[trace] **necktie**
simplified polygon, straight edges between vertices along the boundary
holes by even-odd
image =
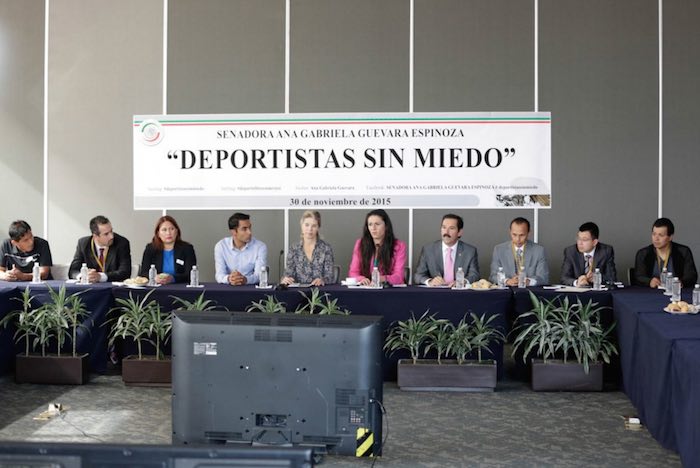
[[[445,266],[444,271],[444,278],[445,282],[449,283],[454,281],[454,262],[452,258],[452,247],[449,247],[446,252],[444,266]]]
[[[516,274],[518,274],[520,270],[524,265],[522,248],[518,248],[517,251],[517,255]]]
[[[584,274],[588,274],[591,269],[592,259],[592,255],[588,254],[585,254],[585,267]]]
[[[99,248],[98,251],[99,255],[98,259],[99,259],[98,265],[98,269],[100,272],[104,270],[104,248]]]

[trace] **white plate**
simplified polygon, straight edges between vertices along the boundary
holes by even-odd
[[[268,290],[275,288],[274,287],[273,285],[269,285],[265,287],[263,287],[259,285],[255,285],[256,290],[257,289],[261,289]]]
[[[667,308],[669,307],[665,307],[663,310],[668,313],[676,315],[681,315],[696,314],[698,313],[698,309],[694,306],[690,305],[688,311],[686,312],[676,311],[672,311]]]

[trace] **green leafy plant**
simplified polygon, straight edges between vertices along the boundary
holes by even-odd
[[[523,349],[523,360],[534,349],[537,355],[541,357],[545,362],[555,354],[556,346],[554,338],[551,331],[552,325],[555,319],[555,311],[557,307],[553,301],[538,298],[530,291],[530,298],[533,305],[533,309],[519,316],[517,323],[519,324],[510,332],[515,334],[515,338],[513,342],[513,350],[512,354],[514,357],[518,349]],[[534,321],[527,323],[531,320],[527,317],[532,317]]]
[[[14,298],[12,299],[22,302],[22,310],[15,310],[10,312],[0,320],[0,324],[5,328],[9,324],[14,322],[16,330],[13,336],[16,343],[25,340],[25,355],[29,356],[30,350],[30,341],[34,334],[34,326],[31,314],[32,310],[32,302],[35,298],[31,295],[29,287],[26,287],[22,294],[21,298]]]
[[[614,322],[606,331],[600,323],[600,312],[606,308],[590,301],[584,305],[579,299],[573,305],[567,298],[550,300],[540,299],[530,292],[533,309],[518,318],[518,325],[513,329],[516,334],[513,346],[513,356],[519,349],[523,349],[523,361],[532,351],[546,363],[548,359],[560,357],[566,362],[571,355],[583,366],[585,374],[589,372],[590,364],[602,361],[608,363],[612,355],[619,353],[611,340],[611,334],[615,326]],[[530,316],[536,320],[530,323]]]
[[[55,343],[57,356],[61,356],[61,350],[67,339],[72,340],[72,357],[77,356],[77,330],[82,327],[87,328],[81,321],[89,313],[79,296],[83,291],[68,295],[64,286],[56,290],[48,286],[49,300],[33,310],[32,303],[35,299],[31,294],[28,286],[23,292],[21,298],[17,299],[22,303],[22,309],[8,314],[0,323],[5,326],[9,323],[14,321],[17,329],[14,336],[17,343],[25,339],[25,354],[29,355],[31,340],[31,349],[41,348],[41,356],[46,356],[49,348]]]
[[[338,299],[330,299],[330,296],[326,293],[322,294],[318,288],[312,288],[308,295],[303,291],[299,291],[306,301],[305,303],[299,305],[295,310],[295,314],[304,314],[335,315],[350,315],[350,311],[338,305]]]
[[[454,328],[453,332],[450,336],[447,348],[447,355],[454,355],[459,365],[463,364],[466,360],[468,355],[472,350],[472,332],[471,327],[466,314]]]
[[[178,306],[175,310],[179,311],[183,310],[194,311],[206,311],[213,310],[217,309],[217,303],[212,300],[205,300],[204,295],[204,291],[193,301],[189,301],[185,299],[175,296],[170,296],[173,300],[173,305]],[[224,307],[223,308],[225,310],[229,310]]]
[[[246,308],[246,312],[278,313],[286,313],[286,305],[282,302],[278,300],[272,295],[267,295],[265,299],[257,302],[252,302],[251,305]]]
[[[323,306],[323,297],[327,295],[322,296],[318,288],[311,288],[309,296],[303,291],[299,291],[306,301],[303,305],[301,303],[295,310],[295,314],[308,314],[312,315],[318,311],[320,311]]]
[[[350,315],[351,311],[338,305],[338,298],[332,299],[326,293],[325,298],[325,303],[322,304],[319,314],[322,315]]]
[[[432,350],[436,351],[438,364],[442,364],[444,357],[454,356],[458,364],[464,364],[470,353],[476,350],[479,364],[483,362],[482,356],[484,352],[494,355],[489,346],[505,340],[503,333],[491,324],[498,317],[493,315],[487,319],[485,313],[480,317],[473,313],[464,316],[456,326],[446,319],[438,319],[433,316],[428,316],[428,310],[417,320],[412,312],[410,320],[405,321],[398,321],[390,330],[384,345],[384,350],[392,352],[399,349],[405,349],[410,350],[414,365],[420,355],[426,356]]]
[[[104,323],[111,325],[109,344],[113,345],[116,339],[122,339],[131,338],[136,342],[138,351],[138,359],[143,360],[142,344],[146,342],[153,344],[156,349],[156,359],[160,359],[163,355],[161,348],[168,341],[172,325],[172,314],[162,312],[159,304],[154,300],[148,300],[155,290],[151,290],[140,299],[134,299],[131,292],[128,299],[116,299],[117,306],[110,310],[111,318]]]
[[[505,341],[505,336],[501,331],[491,325],[491,322],[498,317],[493,315],[486,319],[483,313],[480,317],[473,313],[469,313],[472,319],[470,327],[470,339],[472,349],[477,349],[477,359],[480,364],[482,361],[482,352],[486,351],[493,356],[493,352],[490,347],[493,344]]]
[[[429,351],[433,349],[436,351],[438,364],[442,364],[441,360],[443,356],[446,357],[448,352],[451,339],[454,333],[455,327],[449,320],[443,319],[437,319],[431,315],[430,319],[436,326],[428,336],[423,355],[425,356]]]
[[[409,350],[414,364],[416,364],[422,348],[424,344],[434,330],[438,326],[432,316],[428,316],[429,310],[427,310],[420,318],[416,319],[412,311],[411,318],[405,321],[399,321],[391,328],[384,345],[384,349],[391,352],[401,349],[405,349]]]

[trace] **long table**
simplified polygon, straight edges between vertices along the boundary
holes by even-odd
[[[426,310],[438,318],[445,318],[456,324],[466,315],[472,312],[479,316],[483,315],[487,318],[497,316],[491,324],[504,332],[507,328],[506,317],[511,305],[511,290],[490,290],[484,291],[470,290],[458,291],[417,286],[410,286],[402,288],[374,289],[349,288],[335,285],[319,288],[321,292],[338,301],[338,305],[349,310],[354,314],[381,316],[384,328],[390,327],[395,321],[408,319],[412,314],[419,318]],[[204,291],[205,297],[230,310],[244,311],[253,301],[257,302],[269,295],[284,303],[289,314],[306,301],[303,294],[310,295],[310,289],[263,290],[250,286],[232,288],[226,285],[216,284],[206,284],[204,289],[189,288],[183,285],[169,285],[156,288],[149,296],[163,307],[173,307],[173,296],[192,301]],[[396,380],[396,363],[398,359],[410,357],[408,352],[398,352],[384,359],[384,372],[385,380]],[[142,289],[115,288],[113,292],[115,299],[132,297],[140,298],[148,292]],[[499,376],[503,376],[503,344],[499,343],[493,346],[493,359],[497,360]]]
[[[86,285],[69,284],[56,280],[52,280],[37,284],[22,282],[18,282],[9,287],[7,282],[0,289],[0,319],[11,311],[22,309],[22,305],[19,301],[22,291],[29,286],[32,302],[34,309],[45,304],[50,300],[49,287],[56,291],[65,285],[68,295],[79,293],[89,314],[82,320],[81,325],[76,334],[76,350],[78,354],[89,353],[91,369],[96,372],[104,372],[106,367],[106,354],[108,330],[103,325],[108,312],[113,305],[112,285],[107,283]],[[14,326],[8,326],[7,329],[0,330],[0,374],[8,371],[14,368],[14,355],[20,352],[24,352],[24,347],[14,343],[13,336],[15,332]],[[67,339],[62,349],[62,353],[72,352],[72,343]]]
[[[621,350],[623,378],[625,391],[638,411],[640,418],[654,438],[664,447],[678,451],[685,466],[700,466],[699,452],[700,442],[700,406],[697,401],[700,390],[700,354],[696,354],[700,347],[700,315],[671,315],[662,310],[670,301],[660,291],[640,290],[614,295],[614,311],[619,327],[618,333]],[[690,300],[690,291],[683,291],[683,300]]]
[[[700,370],[700,315],[671,315],[662,311],[669,301],[660,291],[643,288],[627,288],[610,292],[565,293],[572,300],[593,301],[604,306],[612,305],[612,317],[607,311],[603,316],[604,324],[616,319],[623,387],[651,434],[665,447],[679,451],[685,465],[699,467],[700,427]],[[338,301],[340,306],[358,314],[381,316],[386,329],[395,321],[409,318],[412,312],[417,318],[427,310],[438,318],[446,318],[457,324],[467,312],[496,317],[494,325],[508,331],[508,318],[531,309],[529,291],[546,300],[563,296],[561,291],[538,288],[479,291],[455,291],[414,286],[381,290],[351,289],[341,286],[321,287],[321,292]],[[183,285],[168,285],[153,289],[133,289],[106,284],[85,286],[67,285],[68,294],[80,291],[91,315],[84,323],[87,328],[78,335],[78,351],[90,352],[93,371],[103,372],[106,362],[107,327],[101,326],[115,300],[133,296],[139,298],[151,291],[151,297],[168,310],[173,308],[173,296],[191,301],[201,294],[230,310],[244,310],[254,301],[259,301],[270,295],[285,303],[290,313],[306,300],[301,293],[310,294],[310,289],[265,290],[249,286],[233,288],[227,285],[207,284],[201,289],[188,288]],[[23,283],[0,283],[0,319],[21,306],[15,300],[28,285],[38,304],[46,303],[49,285],[55,289],[64,284],[58,280],[38,285]],[[12,341],[13,328],[0,329],[0,374],[11,370],[14,364],[14,354],[21,350]],[[409,355],[398,353],[385,360],[385,379],[395,380],[396,359]],[[500,344],[493,349],[502,376],[503,348]],[[683,300],[690,301],[690,291],[683,291]]]

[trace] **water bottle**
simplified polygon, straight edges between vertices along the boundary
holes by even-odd
[[[658,289],[665,290],[667,285],[668,279],[667,268],[665,267],[664,266],[660,275],[660,283],[658,287]]]
[[[594,274],[593,277],[593,289],[596,290],[601,290],[602,288],[602,275],[599,268],[595,268]]]
[[[696,309],[700,308],[700,286],[699,284],[695,284],[692,295],[692,302]]]
[[[380,277],[380,273],[378,269],[378,267],[374,266],[371,275],[371,286],[376,288],[380,288],[381,286]]]
[[[465,282],[465,277],[464,272],[462,267],[459,267],[456,273],[455,284],[455,288],[458,289],[464,289],[466,285]]]
[[[520,270],[518,276],[518,288],[524,288],[527,286],[526,281],[525,267],[521,265]]]
[[[40,283],[41,281],[40,268],[39,264],[35,260],[32,270],[32,283]]]
[[[502,289],[506,287],[506,277],[502,267],[498,267],[497,276],[497,285],[499,289]]]
[[[261,268],[259,280],[259,287],[263,288],[267,288],[268,286],[268,268],[269,267],[265,266]]]
[[[195,287],[199,287],[199,273],[198,269],[196,265],[193,265],[190,274],[190,285],[188,286]]]
[[[80,271],[80,284],[87,284],[89,283],[88,272],[88,268],[86,263],[82,263],[82,265]]]
[[[671,299],[673,302],[677,302],[681,301],[681,283],[678,277],[674,277],[673,276],[671,290],[672,288],[672,295]]]
[[[665,285],[665,295],[672,296],[673,277],[673,273],[669,271],[667,273]]]
[[[150,286],[156,286],[156,280],[157,272],[156,268],[154,264],[151,264],[148,274],[148,281],[147,285]]]

